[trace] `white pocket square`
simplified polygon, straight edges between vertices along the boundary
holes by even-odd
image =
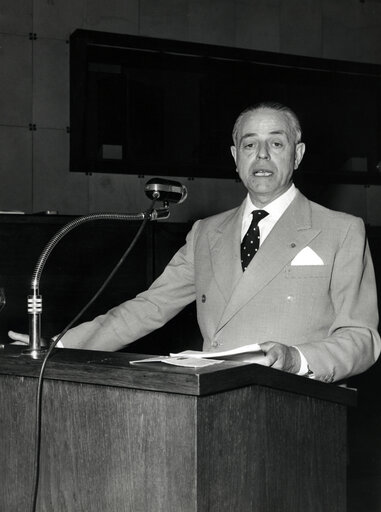
[[[318,254],[309,247],[305,247],[297,254],[291,262],[292,267],[293,266],[298,265],[324,265],[323,261]]]

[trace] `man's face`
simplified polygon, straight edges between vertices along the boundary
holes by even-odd
[[[249,193],[252,201],[256,206],[264,206],[278,197],[289,188],[292,180],[293,171],[298,167],[303,157],[305,147],[303,143],[295,144],[295,139],[287,117],[284,113],[268,108],[264,108],[244,114],[238,127],[236,145],[231,147],[231,151],[236,164],[238,174]]]

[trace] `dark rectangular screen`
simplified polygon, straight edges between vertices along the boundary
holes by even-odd
[[[230,151],[232,126],[239,112],[248,105],[261,101],[278,101],[292,107],[300,117],[308,150],[302,165],[303,175],[312,181],[316,179],[364,183],[379,182],[378,164],[381,158],[381,66],[294,56],[223,47],[99,32],[77,30],[71,37],[71,170],[82,172],[104,172],[174,176],[236,178]]]

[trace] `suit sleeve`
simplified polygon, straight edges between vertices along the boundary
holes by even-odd
[[[298,346],[307,359],[310,369],[317,379],[329,382],[341,380],[353,375],[361,373],[370,367],[377,359],[380,353],[381,343],[377,328],[378,322],[377,292],[373,265],[368,244],[365,235],[365,228],[361,219],[352,218],[345,237],[336,255],[333,267],[330,290],[330,296],[335,312],[335,319],[330,328],[327,337],[322,340],[315,340]]]
[[[195,299],[193,244],[198,222],[196,222],[186,239],[186,244],[176,253],[163,272],[153,283],[150,288],[133,299],[125,302],[109,311],[104,315],[96,317],[93,321],[83,323],[69,330],[62,339],[64,348],[73,348],[95,350],[116,351],[162,326]]]

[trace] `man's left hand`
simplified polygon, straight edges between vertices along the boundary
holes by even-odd
[[[264,360],[262,364],[273,368],[278,369],[292,373],[298,373],[301,365],[301,360],[299,352],[295,347],[284,345],[276,342],[268,341],[259,345],[265,356]]]

